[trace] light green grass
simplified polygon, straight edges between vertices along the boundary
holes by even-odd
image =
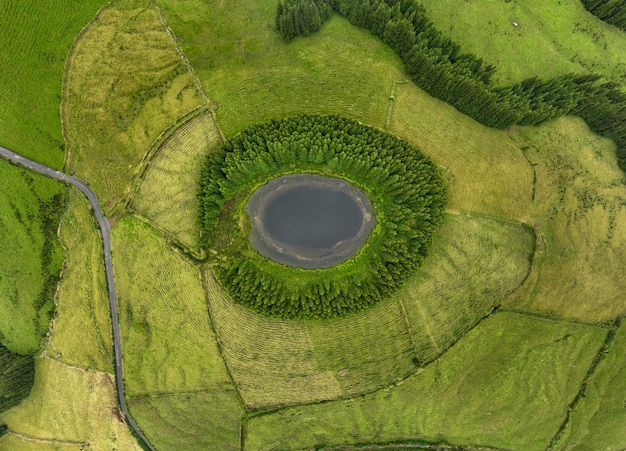
[[[227,2],[194,0],[183,1],[159,0],[158,2],[201,81],[210,99],[215,103],[218,122],[226,136],[231,136],[255,123],[262,122],[275,117],[305,113],[338,113],[382,128],[385,123],[387,104],[392,81],[405,78],[402,63],[388,47],[365,31],[351,26],[344,18],[334,17],[322,27],[322,31],[303,39],[297,39],[287,47],[274,29],[276,0],[246,1],[238,2],[237,8]]]
[[[36,359],[35,383],[29,396],[19,405],[5,412],[0,418],[0,422],[8,425],[10,431],[39,439],[65,441],[89,444],[94,449],[140,450],[140,448],[124,422],[119,420],[113,376],[107,373],[89,371],[73,368],[48,358]],[[0,441],[0,446],[3,445],[4,436]],[[74,449],[80,448],[76,444]]]
[[[241,2],[236,9],[223,2],[211,1],[209,6],[198,0],[175,2],[159,1],[170,24],[204,85],[205,90],[216,105],[218,122],[227,138],[253,124],[275,117],[301,113],[338,113],[390,131],[415,145],[450,173],[450,208],[478,212],[505,219],[524,219],[530,200],[533,175],[518,147],[509,138],[507,133],[481,126],[444,103],[431,97],[409,82],[402,63],[392,50],[368,32],[353,26],[345,19],[335,15],[316,33],[305,38],[298,38],[287,46],[273,29],[276,1],[270,0]]]
[[[537,450],[545,448],[563,420],[567,407],[578,391],[580,383],[604,338],[607,330],[558,322],[537,320],[519,315],[503,313],[491,318],[469,333],[436,363],[395,387],[351,400],[299,407],[251,418],[247,424],[246,449],[263,450],[275,449],[288,450],[302,449],[320,445],[344,445],[360,443],[385,443],[409,440],[423,440],[468,446],[486,445],[509,449]]]
[[[113,372],[111,325],[108,297],[103,264],[102,243],[97,224],[87,200],[82,193],[72,187],[70,191],[68,208],[61,222],[61,239],[67,254],[62,280],[58,290],[57,311],[52,334],[46,350],[50,357],[57,358],[72,365],[102,371]]]
[[[141,425],[142,429],[150,438],[153,445],[161,450],[240,450],[239,426],[241,419],[241,412],[236,393],[232,390],[213,390],[201,392],[183,393],[136,398],[130,399],[130,404],[135,420]]]
[[[447,215],[435,237],[435,241],[424,263],[415,275],[396,296],[404,305],[417,348],[420,361],[429,362],[462,336],[481,319],[506,300],[525,278],[529,272],[534,248],[534,237],[531,229],[523,225],[503,223],[492,219],[459,215]]]
[[[210,406],[202,407],[203,416],[196,421],[206,424],[195,437],[190,429],[180,439],[186,443],[185,449],[195,449],[203,443],[214,442],[218,450],[223,439],[227,444],[238,443],[241,410],[211,327],[202,281],[198,270],[170,248],[154,229],[139,219],[124,217],[113,228],[112,240],[123,348],[123,360],[126,392],[131,402],[131,414],[136,406],[149,440],[155,440],[155,446],[163,445],[177,439],[169,437],[161,429],[164,423],[174,428],[181,419],[194,413],[203,399],[211,399]],[[199,396],[186,403],[180,401],[191,392]],[[221,430],[213,434],[211,426],[223,421]]]
[[[623,325],[619,330],[607,356],[601,361],[589,382],[586,394],[572,414],[571,421],[562,438],[557,445],[558,449],[587,450],[591,451],[600,449],[615,450],[626,448],[626,430],[623,426],[626,422],[626,362],[624,358],[626,354],[626,331]]]
[[[0,178],[3,182],[2,196],[0,196],[0,232],[2,237],[0,247],[0,339],[11,351],[26,354],[34,354],[41,346],[41,341],[46,332],[52,315],[54,295],[57,281],[63,263],[63,252],[56,235],[58,219],[62,213],[64,194],[62,185],[58,182],[31,172],[17,168],[3,160],[0,164]],[[54,201],[56,195],[60,205]],[[49,220],[44,219],[47,214]]]
[[[142,160],[157,137],[186,113],[198,107],[204,102],[151,2],[139,0],[121,0],[102,10],[76,42],[68,61],[63,107],[63,116],[69,152],[67,162],[68,168],[80,178],[88,182],[98,195],[103,208],[108,212],[123,198]]]
[[[44,442],[34,438],[24,438],[10,433],[8,433],[0,438],[0,448],[9,450],[20,451],[76,451],[77,444],[69,443]]]
[[[196,186],[199,182],[200,170],[206,153],[221,143],[219,131],[210,113],[206,112],[182,125],[158,150],[157,155],[153,158],[137,192],[132,199],[131,207],[150,220],[153,224],[171,234],[178,240],[191,248],[198,248],[198,242]]]
[[[592,135],[582,120],[573,118],[563,118],[539,128],[523,129],[515,136],[521,146],[527,146],[527,155],[537,174],[536,194],[532,212],[538,235],[539,249],[534,270],[525,286],[511,306],[553,315],[593,322],[606,322],[626,313],[626,298],[622,295],[626,289],[626,190],[624,175],[617,166],[613,145],[609,140]]]
[[[3,63],[0,77],[0,144],[46,164],[61,168],[63,163],[64,146],[59,109],[65,60],[74,39],[83,26],[93,18],[97,10],[108,2],[103,0],[89,0],[71,4],[67,2],[27,2],[19,0],[1,0],[0,5],[0,59]]]
[[[262,316],[232,301],[218,285],[210,270],[205,277],[210,308],[225,359],[248,408],[259,408],[282,404],[292,404],[330,399],[377,388],[392,382],[398,377],[403,377],[415,368],[412,360],[414,349],[399,307],[393,300],[383,302],[358,314],[339,319],[314,321],[284,320]]]
[[[497,67],[496,79],[499,83],[506,84],[534,76],[547,78],[569,73],[598,73],[618,82],[626,82],[626,34],[586,12],[580,0],[545,1],[541,0],[515,0],[511,1],[493,0],[460,3],[455,0],[421,0],[436,27],[462,45],[462,50],[474,53]],[[520,25],[515,28],[513,21]]]

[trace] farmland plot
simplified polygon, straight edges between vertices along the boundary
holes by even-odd
[[[132,414],[143,420],[141,427],[158,448],[178,439],[183,447],[195,448],[207,443],[213,443],[213,448],[232,447],[239,443],[240,418],[242,413],[238,398],[224,364],[211,326],[199,271],[170,248],[154,229],[142,221],[132,217],[124,217],[113,227],[113,250],[118,296],[120,324],[124,349],[125,386]],[[170,438],[169,432],[175,431],[183,436]],[[192,422],[182,420],[194,416],[201,415]],[[215,425],[220,425],[217,431],[212,430]]]
[[[138,190],[131,202],[131,207],[144,216],[159,228],[170,234],[190,248],[197,248],[197,213],[196,187],[199,179],[200,171],[206,153],[220,144],[221,140],[217,127],[210,113],[206,112],[190,120],[177,130],[172,135],[161,147],[151,162]]]
[[[121,0],[100,11],[96,20],[81,34],[72,51],[67,66],[63,113],[66,140],[68,144],[67,165],[78,177],[88,182],[99,197],[103,209],[108,212],[127,194],[128,186],[154,141],[169,127],[188,112],[204,104],[202,97],[151,2],[139,0]]]
[[[112,353],[111,322],[103,264],[102,241],[96,227],[96,222],[87,201],[79,191],[71,187],[69,198],[68,209],[62,219],[61,228],[61,238],[67,254],[62,280],[58,289],[57,312],[52,329],[52,335],[46,349],[47,354],[72,365],[102,371],[113,372]]]
[[[394,387],[349,400],[292,408],[251,418],[247,424],[246,449],[265,450],[276,449],[295,450],[324,445],[345,445],[361,443],[399,443],[418,440],[470,447],[486,445],[509,449],[540,450],[546,447],[564,419],[567,407],[577,393],[581,382],[607,333],[605,329],[537,319],[510,313],[499,313],[471,331],[435,363]]]

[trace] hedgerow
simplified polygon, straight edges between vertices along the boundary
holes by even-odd
[[[202,170],[198,194],[199,218],[203,244],[216,255],[215,274],[234,299],[262,313],[288,318],[328,318],[358,311],[377,302],[394,291],[422,262],[442,215],[446,197],[444,183],[436,167],[419,151],[406,142],[376,129],[342,117],[305,115],[268,122],[251,127],[233,138],[208,156]],[[373,206],[376,224],[361,250],[352,258],[331,268],[308,270],[282,265],[262,257],[248,244],[249,219],[243,211],[243,205],[252,192],[267,181],[284,174],[306,172],[343,178],[354,184],[369,196]]]

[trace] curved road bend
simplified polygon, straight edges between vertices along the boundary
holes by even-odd
[[[89,201],[100,226],[104,250],[105,269],[107,282],[112,323],[117,390],[120,409],[125,416],[129,425],[151,450],[155,450],[144,435],[128,412],[124,393],[122,364],[121,359],[122,352],[115,290],[111,252],[110,230],[109,225],[99,205],[96,195],[85,183],[73,177],[51,168],[38,163],[0,146],[0,155],[8,160],[38,173],[72,184],[85,194]]]

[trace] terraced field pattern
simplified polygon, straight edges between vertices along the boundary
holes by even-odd
[[[95,192],[110,223],[126,398],[130,413],[151,444],[144,444],[133,434],[117,404],[110,316],[100,234],[93,212],[79,191],[0,160],[3,193],[0,203],[0,343],[9,351],[34,359],[34,384],[23,401],[3,411],[11,368],[0,363],[0,450],[15,450],[378,450],[420,449],[557,450],[626,450],[626,443],[626,177],[618,165],[615,142],[595,134],[579,116],[563,116],[538,125],[490,129],[424,91],[411,80],[400,57],[378,37],[335,13],[314,33],[285,42],[275,28],[277,0],[88,0],[73,9],[59,2],[45,7],[17,0],[0,0],[0,61],[7,61],[0,76],[0,145],[84,180]],[[232,298],[216,276],[221,254],[204,244],[199,223],[197,189],[204,161],[217,147],[255,124],[303,114],[339,115],[391,134],[420,150],[438,168],[447,188],[447,205],[423,263],[393,294],[363,311],[329,319],[287,319],[260,314]],[[453,0],[420,0],[436,27],[495,68],[495,82],[504,85],[535,76],[549,77],[571,72],[599,74],[626,93],[626,33],[589,14],[578,0],[515,0],[459,3]]]

